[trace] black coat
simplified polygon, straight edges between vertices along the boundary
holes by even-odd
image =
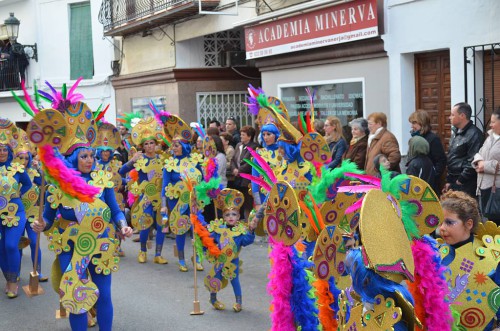
[[[407,169],[406,170],[406,174],[421,178],[425,181],[437,192],[436,184],[437,182],[436,172],[432,161],[429,156],[423,155],[418,155],[408,160],[406,165]]]

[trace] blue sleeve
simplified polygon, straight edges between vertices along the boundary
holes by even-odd
[[[118,173],[122,176],[126,176],[127,173],[131,171],[134,167],[133,163],[131,162],[127,162],[119,169]]]
[[[41,186],[42,181],[42,177],[41,176],[43,175],[41,175],[37,177],[34,177],[33,183],[34,181],[35,185],[40,186]]]
[[[51,208],[50,203],[47,199],[51,193],[47,192],[45,196],[45,201],[43,214],[43,218],[44,220],[47,224],[45,228],[45,229],[49,229],[52,225],[56,217],[57,209],[55,209]]]
[[[120,209],[118,203],[117,203],[115,194],[113,189],[111,188],[107,188],[104,190],[103,197],[103,201],[107,204],[110,209],[111,213],[111,218],[113,222],[117,227],[119,229],[120,229],[127,224],[125,217],[123,213]]]
[[[202,215],[202,211],[198,211],[197,215],[198,219],[202,225],[206,228],[208,224],[207,223],[204,218],[203,213]]]
[[[33,184],[27,172],[26,171],[22,173],[19,173],[19,182],[22,186],[20,192],[21,197],[23,195],[31,188]]]
[[[313,178],[312,174],[310,171],[305,174],[305,178],[309,180],[309,182],[312,182],[312,178]]]
[[[261,205],[263,199],[261,199],[260,187],[253,181],[252,180],[251,185],[252,195],[254,200],[254,204],[257,205]],[[260,177],[260,175],[252,166],[252,170],[251,173],[253,176]]]
[[[241,240],[240,241],[241,247],[244,247],[249,245],[253,243],[255,239],[255,234],[250,232],[245,234],[244,234],[240,236]]]
[[[332,169],[335,168],[341,163],[343,154],[344,154],[347,148],[347,144],[345,140],[346,139],[341,138],[337,143],[335,146],[332,156],[332,161],[328,164],[328,168]]]
[[[163,172],[162,187],[161,194],[162,200],[165,196],[166,190],[165,190],[167,185],[170,183],[171,179],[170,172],[169,172],[164,168],[163,167]]]
[[[196,166],[196,167],[200,172],[202,177],[201,180],[204,180],[204,174],[201,164],[198,163]],[[217,175],[217,172],[216,173]]]

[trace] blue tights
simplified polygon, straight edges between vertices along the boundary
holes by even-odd
[[[155,222],[156,226],[156,251],[155,256],[157,256],[161,255],[162,247],[164,242],[165,236],[165,235],[162,231],[162,226]],[[140,235],[141,251],[146,252],[147,248],[146,244],[148,239],[150,228],[143,230],[140,231]]]
[[[15,216],[21,217],[17,226],[9,227],[0,225],[0,266],[7,281],[13,283],[17,282],[17,278],[20,271],[20,266],[21,262],[18,245],[25,228],[26,220],[24,213],[19,213]]]
[[[92,281],[96,284],[99,290],[99,297],[95,305],[97,316],[97,321],[100,331],[112,331],[113,313],[113,307],[111,297],[111,275],[96,274],[95,270],[95,266],[91,263],[88,269],[90,273]],[[70,324],[73,331],[87,331],[87,313],[77,314],[73,314],[71,313],[69,317]],[[71,259],[72,251],[70,252],[64,252],[59,255],[59,260],[62,272],[65,271]]]

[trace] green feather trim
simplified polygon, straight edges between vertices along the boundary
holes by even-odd
[[[251,160],[249,159],[244,159],[244,161],[254,168],[264,179],[266,182],[272,186],[272,182],[266,172],[257,164]]]
[[[202,181],[198,184],[195,187],[197,198],[198,201],[203,203],[205,206],[209,204],[210,204],[210,199],[211,199],[208,195],[208,191],[218,189],[220,185],[221,177],[216,177],[218,178],[211,178],[208,182]]]
[[[142,115],[141,115],[138,113],[126,113],[121,116],[120,115],[120,120],[127,129],[132,130],[132,126],[131,123],[133,119],[138,118],[142,119]]]
[[[27,103],[24,101],[11,90],[13,97],[18,103],[26,113],[27,113],[32,117],[36,116],[35,115],[34,113]]]
[[[321,231],[321,227],[319,223],[318,218],[315,212],[314,207],[309,195],[306,195],[304,198],[304,202],[309,210],[310,210],[315,224],[317,229],[319,229],[319,231]]]
[[[204,259],[203,245],[201,240],[199,236],[195,233],[194,236],[195,236],[195,240],[194,242],[195,246],[196,254],[199,260],[199,263],[202,263]]]
[[[260,107],[268,107],[270,106],[268,100],[267,96],[264,94],[259,94],[256,99]]]
[[[402,221],[408,237],[410,241],[414,238],[420,238],[419,231],[417,225],[413,219],[414,215],[416,214],[418,209],[416,205],[407,201],[402,201],[400,202],[402,217]]]
[[[61,91],[63,99],[66,99],[67,95],[67,87],[65,82],[62,87],[62,93]]]
[[[34,87],[35,99],[36,106],[39,110],[41,108],[40,101],[40,94],[38,93],[38,89],[37,84],[35,79],[33,82],[34,83]]]
[[[322,177],[318,183],[312,184],[308,187],[311,193],[314,200],[319,204],[324,203],[327,199],[327,192],[329,187],[334,184],[337,179],[344,178],[344,173],[349,172],[358,174],[362,174],[364,172],[357,168],[356,164],[348,160],[344,160],[339,168],[331,169],[323,169]]]

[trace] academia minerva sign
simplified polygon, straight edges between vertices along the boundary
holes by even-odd
[[[303,50],[354,41],[378,36],[377,0],[361,0],[346,3],[270,22],[246,28],[245,29],[246,58],[250,59]]]

